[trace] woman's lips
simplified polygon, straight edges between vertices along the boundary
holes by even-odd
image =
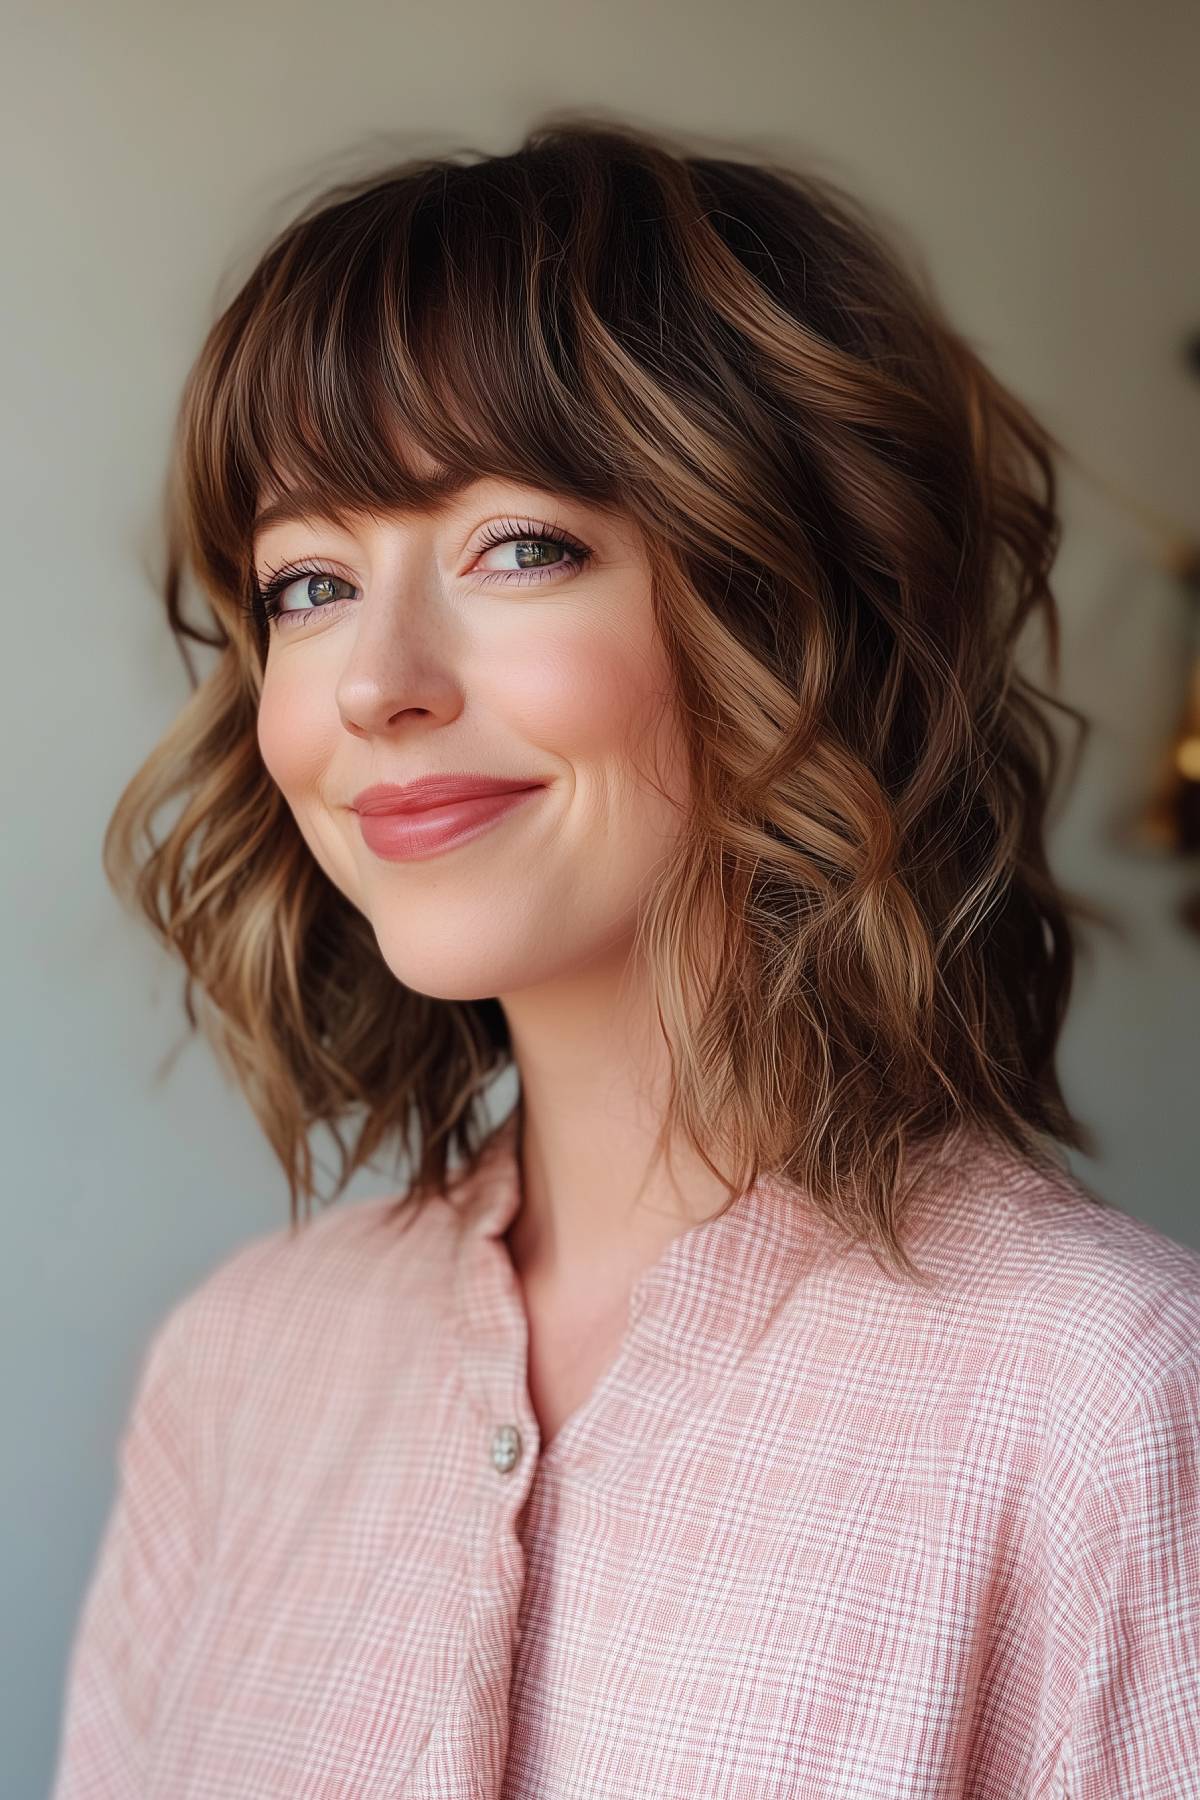
[[[364,843],[378,856],[390,861],[408,860],[434,854],[480,834],[535,793],[543,791],[542,785],[505,793],[462,798],[418,811],[357,815]]]

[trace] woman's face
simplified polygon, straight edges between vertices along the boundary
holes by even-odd
[[[273,621],[258,720],[260,752],[321,868],[372,924],[384,959],[399,981],[433,997],[466,999],[500,996],[563,976],[628,945],[639,897],[680,830],[687,794],[686,769],[665,659],[652,617],[649,569],[636,527],[622,517],[512,481],[486,476],[433,512],[386,518],[359,516],[345,529],[315,518],[270,523],[256,536],[255,559],[260,585],[284,564],[308,566],[277,597],[282,616]],[[430,774],[478,773],[546,783],[487,829],[434,854],[391,861],[370,848],[351,801],[369,784],[402,783]],[[668,799],[650,783],[655,770]]]

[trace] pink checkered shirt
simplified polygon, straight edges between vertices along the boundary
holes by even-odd
[[[407,1233],[385,1219],[389,1198],[337,1205],[241,1247],[170,1311],[149,1343],[118,1457],[119,1482],[71,1649],[53,1800],[765,1800],[1195,1800],[1200,1794],[1200,1256],[1120,1211],[1096,1206],[1073,1176],[1038,1174],[958,1133],[952,1164],[918,1196],[905,1241],[937,1285],[921,1292],[830,1233],[792,1187],[765,1178],[726,1214],[682,1233],[638,1280],[617,1357],[543,1452],[526,1385],[526,1315],[502,1235],[520,1200],[514,1112],[497,1131],[473,1180],[428,1204]]]

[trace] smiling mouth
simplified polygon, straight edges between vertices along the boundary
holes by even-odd
[[[372,852],[386,861],[410,860],[434,855],[480,835],[544,789],[544,784],[506,792],[459,798],[410,811],[356,815],[363,840]]]

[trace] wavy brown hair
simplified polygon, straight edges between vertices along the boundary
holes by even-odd
[[[672,1067],[661,1145],[681,1131],[737,1195],[766,1172],[796,1183],[832,1224],[914,1276],[899,1232],[912,1153],[967,1126],[1039,1167],[1092,1140],[1063,1100],[1054,1059],[1074,973],[1073,919],[1109,920],[1051,877],[1043,834],[1061,752],[1047,709],[1089,723],[1017,668],[1018,638],[1037,613],[1057,680],[1058,617],[1048,578],[1060,537],[1053,439],[944,318],[919,259],[830,178],[573,113],[543,119],[512,154],[418,157],[324,190],[281,229],[212,327],[185,386],[167,490],[166,608],[195,691],[121,796],[104,840],[106,876],[186,965],[185,1009],[235,1074],[287,1175],[293,1217],[314,1191],[310,1126],[328,1126],[342,1156],[336,1192],[392,1137],[408,1152],[410,1180],[388,1215],[398,1217],[478,1163],[489,1131],[482,1091],[513,1059],[499,1000],[449,1001],[406,989],[385,966],[370,923],[322,873],[260,757],[255,724],[268,638],[252,570],[252,528],[264,495],[304,488],[330,518],[429,504],[448,489],[494,473],[621,511],[642,531],[693,777],[693,808],[637,923]],[[192,571],[211,619],[187,621],[180,598]],[[219,652],[202,681],[191,664],[188,638]],[[152,823],[168,800],[182,802],[157,841]]]

